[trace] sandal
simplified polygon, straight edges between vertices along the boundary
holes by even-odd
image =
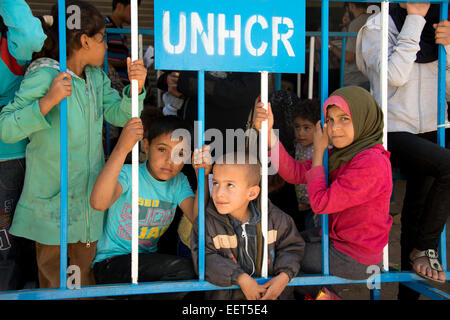
[[[426,256],[428,258],[429,264],[431,269],[439,272],[443,272],[444,271],[438,259],[438,254],[435,250],[431,249],[427,249],[429,250],[420,251],[413,256],[410,261],[412,266],[414,265],[414,261],[418,259],[419,258]],[[433,278],[425,274],[423,274],[413,269],[416,274],[426,279],[434,281],[441,283],[445,283],[447,281]]]

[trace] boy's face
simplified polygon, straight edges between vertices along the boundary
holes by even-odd
[[[296,141],[303,147],[311,145],[313,142],[314,134],[314,130],[315,126],[311,121],[304,119],[300,117],[296,117],[293,122],[294,126],[294,132]]]
[[[166,181],[176,176],[180,172],[184,165],[183,161],[177,161],[176,156],[183,158],[188,149],[188,145],[180,140],[171,140],[172,133],[168,133],[166,134],[162,134],[153,139],[149,145],[148,139],[144,139],[142,147],[148,158],[147,167],[151,175],[156,179],[160,181]]]
[[[257,197],[259,193],[259,186],[249,186],[247,177],[248,173],[248,168],[244,165],[238,165],[216,164],[213,168],[212,199],[217,210],[221,214],[229,214],[238,219],[242,218],[247,210],[249,202]]]

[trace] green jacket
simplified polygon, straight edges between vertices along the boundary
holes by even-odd
[[[39,109],[39,99],[48,92],[53,80],[59,73],[59,64],[55,60],[44,58],[37,60],[30,65],[14,100],[4,107],[0,114],[0,138],[9,144],[28,137],[30,141],[26,149],[26,169],[24,187],[15,211],[10,233],[14,235],[24,237],[47,245],[58,245],[60,241],[60,104],[56,105],[44,118]],[[97,240],[101,237],[104,213],[93,209],[89,203],[90,194],[97,177],[104,164],[104,156],[102,140],[102,131],[104,119],[113,125],[123,127],[131,117],[131,100],[129,96],[130,86],[125,87],[122,100],[117,91],[111,88],[110,80],[100,67],[85,67],[86,81],[72,73],[72,94],[67,98],[68,132],[68,243],[75,243],[79,241],[89,243]],[[139,113],[141,113],[145,91],[139,97]]]

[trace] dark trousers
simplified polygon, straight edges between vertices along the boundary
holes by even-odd
[[[22,191],[25,171],[25,159],[16,159],[0,162],[0,291],[22,289],[26,282],[36,280],[37,269],[35,255],[34,242],[30,240],[14,236],[9,233],[9,229],[13,220],[14,212]]]
[[[138,279],[139,282],[170,281],[196,279],[196,275],[193,266],[192,260],[185,258],[172,255],[156,253],[149,253],[145,254],[139,254]],[[131,254],[112,257],[99,262],[94,265],[94,275],[97,284],[131,283]],[[140,299],[181,299],[189,292],[181,292],[179,293],[157,294],[142,295],[129,297],[131,299],[135,298]]]
[[[450,131],[446,129],[446,143],[447,149],[438,146],[436,131],[417,135],[405,132],[388,133],[388,149],[391,153],[391,160],[393,167],[400,168],[402,175],[406,176],[407,181],[406,190],[401,216],[401,264],[402,270],[411,270],[409,255],[414,248],[419,250],[438,249],[439,239],[449,215],[450,207],[450,153],[448,147]],[[417,299],[420,295],[399,284],[399,299]]]

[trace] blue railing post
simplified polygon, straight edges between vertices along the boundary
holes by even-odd
[[[322,1],[321,16],[321,43],[320,88],[320,95],[321,105],[323,105],[328,96],[328,56],[329,20],[329,0]],[[321,216],[322,242],[322,271],[323,275],[329,275],[329,245],[328,222],[328,216],[324,214]],[[325,170],[325,176],[328,177],[328,156],[328,152],[324,153],[323,163]],[[323,126],[325,120],[323,111],[321,111],[321,122]],[[328,178],[327,179],[328,184]]]
[[[275,89],[276,91],[281,90],[282,76],[282,74],[280,73],[275,73]]]
[[[344,78],[345,66],[346,52],[346,48],[347,36],[344,36],[342,39],[341,59],[340,64],[340,87],[343,87],[344,85]]]
[[[205,209],[205,182],[204,169],[200,168],[198,174],[198,223],[199,249],[198,260],[199,280],[203,282],[205,273]],[[205,75],[203,70],[198,71],[198,114],[197,147],[200,148],[203,146],[204,142],[205,104],[204,90],[205,84]]]
[[[438,122],[437,143],[445,149],[445,110],[447,106],[445,94],[446,82],[446,53],[445,49],[443,45],[439,44],[438,59]],[[446,228],[445,225],[442,233],[441,233],[439,249],[439,253],[442,266],[444,270],[447,270],[447,263],[446,240]],[[448,1],[442,1],[440,8],[440,21],[448,19]]]
[[[204,169],[200,169],[198,186],[199,194],[199,280],[193,280],[169,282],[143,283],[136,285],[127,284],[90,286],[75,290],[67,290],[67,219],[68,215],[67,188],[68,183],[67,148],[67,102],[65,98],[60,105],[61,129],[60,127],[61,175],[60,187],[61,191],[60,279],[60,288],[40,290],[41,289],[0,292],[0,299],[57,299],[80,298],[152,293],[175,292],[224,289],[204,281],[205,267],[205,202],[204,193],[205,184]],[[366,280],[349,280],[329,275],[329,254],[328,217],[323,214],[322,219],[322,271],[323,275],[307,275],[294,278],[288,285],[292,286],[366,283]],[[339,0],[324,0],[322,4],[322,33],[307,32],[322,37],[320,81],[320,97],[322,105],[328,97],[328,37],[335,35],[343,35],[343,57],[341,63],[345,60],[345,38],[355,34],[329,32],[328,22],[329,2]],[[450,299],[448,294],[425,284],[424,279],[411,272],[400,272],[392,271],[380,275],[380,283],[389,282],[402,282],[419,292],[433,299]],[[445,51],[441,44],[439,50],[438,97],[438,144],[445,148],[445,109],[446,105],[445,96]],[[198,71],[198,107],[197,146],[201,147],[204,143],[205,102],[204,97],[204,71]],[[59,24],[60,43],[65,43],[66,34],[65,29],[65,0],[58,0]],[[445,227],[440,240],[440,254],[442,265],[446,271],[447,279],[450,279],[450,274],[447,270],[447,257],[445,237]],[[64,44],[60,48],[60,72],[66,71],[66,48]],[[448,17],[448,2],[433,0],[432,2],[441,4],[441,21]],[[380,289],[373,288],[370,292],[371,299],[380,299]],[[126,29],[106,29],[111,33],[131,33]],[[325,152],[324,159],[325,174],[328,178],[328,156]],[[144,34],[153,34],[153,30],[138,30]],[[277,81],[281,80],[281,74],[275,74],[276,87]],[[105,65],[107,73],[107,56],[105,56]],[[320,120],[324,123],[323,113]],[[234,289],[239,287],[233,286],[228,289]],[[369,2],[364,0],[358,1]]]
[[[60,219],[61,217],[60,226],[60,288],[66,289],[67,285],[66,276],[67,278],[67,234],[68,212],[68,182],[67,131],[67,100],[65,97],[60,104],[60,190]],[[66,25],[65,0],[58,0],[58,7],[59,41],[59,58],[60,72],[66,72]]]

